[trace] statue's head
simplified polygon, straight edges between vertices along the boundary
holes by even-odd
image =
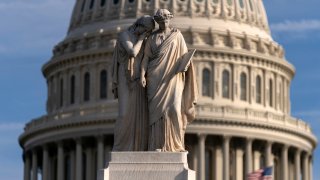
[[[173,18],[173,14],[171,12],[166,9],[159,9],[154,16],[154,18],[157,23],[172,19]]]
[[[158,23],[160,28],[163,27],[168,27],[170,23],[170,20],[174,17],[172,13],[166,9],[159,9],[154,16],[154,20]]]
[[[152,17],[148,15],[145,15],[141,17],[135,22],[135,27],[137,32],[138,30],[140,35],[141,34],[145,32],[152,32],[152,31],[155,27],[155,23]]]

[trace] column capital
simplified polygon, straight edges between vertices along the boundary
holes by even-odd
[[[300,148],[296,148],[295,154],[301,154],[302,150]]]
[[[288,150],[290,146],[287,144],[283,144],[282,149],[283,150]]]
[[[206,139],[207,135],[207,134],[202,133],[198,133],[197,135],[199,139]]]
[[[74,138],[74,140],[77,144],[81,144],[82,142],[82,138],[81,137],[78,137]]]
[[[248,142],[252,143],[254,140],[254,138],[252,137],[247,137],[249,136],[245,137],[246,141],[247,142]]]
[[[231,141],[229,140],[233,137],[232,136],[228,135],[223,135],[223,140],[227,141]]]
[[[269,140],[266,141],[267,146],[272,146],[274,142]]]
[[[95,134],[95,138],[98,140],[103,140],[104,139],[104,135],[102,134],[97,134],[96,136]]]

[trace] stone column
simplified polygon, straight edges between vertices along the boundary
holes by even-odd
[[[285,144],[282,148],[281,158],[282,172],[282,180],[288,180],[288,146],[286,145]]]
[[[272,166],[273,165],[272,158],[272,143],[271,141],[267,141],[265,148],[265,164],[268,168],[268,166]]]
[[[260,166],[260,162],[261,154],[259,151],[254,151],[253,155],[254,153],[254,158],[253,171],[257,170],[261,168]]]
[[[136,18],[139,18],[141,15],[142,6],[142,2],[138,0],[137,2],[136,0]]]
[[[313,180],[313,162],[312,157],[310,157],[309,164],[309,180]]]
[[[309,175],[308,177],[309,172],[308,163],[309,163],[308,160],[308,155],[307,153],[303,156],[302,169],[303,173],[302,176],[303,174],[302,179],[305,180],[309,180]]]
[[[37,152],[38,151],[34,150],[32,152],[32,180],[38,180],[37,172],[38,168],[38,162],[37,164],[38,159],[37,158]]]
[[[220,146],[216,146],[215,149],[215,157],[214,155],[215,159],[214,174],[215,180],[221,180],[223,177],[223,159],[222,150]]]
[[[76,139],[76,180],[81,180],[83,179],[82,174],[83,169],[82,158],[83,160],[82,151],[82,144],[81,139]]]
[[[48,152],[48,148],[45,144],[43,147],[42,167],[42,180],[49,180],[48,171],[49,156]]]
[[[247,138],[246,141],[245,156],[246,159],[244,160],[246,161],[245,164],[245,171],[247,177],[247,174],[252,172],[252,144],[253,140],[251,138]]]
[[[120,14],[119,19],[122,19],[125,15],[125,1],[127,0],[120,0]]]
[[[230,152],[230,139],[232,139],[228,136],[224,136],[223,139],[223,180],[229,180],[230,178],[230,173],[229,164],[230,160],[229,158],[230,154],[229,150]]]
[[[75,158],[75,152],[73,149],[70,153],[70,179],[73,180],[75,179],[75,165],[76,167]]]
[[[30,180],[30,155],[26,152],[25,153],[24,171],[24,180]]]
[[[57,176],[59,180],[63,180],[64,178],[64,153],[63,144],[62,142],[58,142],[58,148],[57,152],[58,150],[57,167]]]
[[[198,135],[199,149],[199,169],[198,167],[199,174],[198,172],[199,176],[199,179],[205,179],[205,167],[206,169],[205,164],[205,145],[206,135],[204,134],[200,134]]]
[[[239,146],[236,150],[236,175],[235,179],[238,180],[243,180],[243,153],[244,155],[243,148],[242,150]]]
[[[295,180],[301,180],[301,162],[300,164],[301,160],[301,152],[298,148],[295,153],[294,162],[294,174]]]
[[[89,147],[86,151],[86,180],[94,179],[93,176],[93,169],[92,158],[93,160],[92,153],[92,148]]]
[[[104,168],[104,140],[102,135],[100,136],[98,136],[97,139],[97,170],[100,170]]]

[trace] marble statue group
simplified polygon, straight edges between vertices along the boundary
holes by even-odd
[[[195,106],[197,95],[197,89],[194,69],[192,59],[195,50],[188,51],[185,41],[180,31],[170,26],[170,21],[173,17],[172,13],[165,9],[159,9],[153,17],[145,15],[140,18],[126,30],[120,33],[118,37],[113,56],[113,92],[119,103],[119,114],[115,124],[114,135],[114,142],[113,151],[150,151],[173,152],[181,152],[185,151],[184,144],[184,137],[187,124],[193,121],[195,116]],[[159,28],[155,30],[155,22],[159,24]]]

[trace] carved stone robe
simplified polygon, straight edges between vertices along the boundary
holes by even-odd
[[[148,114],[147,109],[147,102],[145,89],[139,83],[141,64],[143,53],[143,44],[140,51],[136,58],[132,59],[132,65],[129,60],[130,58],[124,47],[124,40],[120,38],[121,34],[120,34],[117,40],[113,55],[113,90],[119,104],[119,115],[115,123],[114,134],[114,142],[113,151],[147,151],[148,135],[148,123],[147,118]],[[128,33],[129,39],[134,45],[136,42],[136,38],[128,31],[122,32],[123,33]]]
[[[149,119],[149,138],[148,149],[152,151],[159,149],[162,151],[177,152],[185,151],[184,144],[184,137],[187,124],[194,120],[195,114],[194,106],[196,101],[197,91],[194,69],[192,63],[186,72],[175,72],[179,63],[179,58],[183,55],[188,52],[187,46],[181,33],[179,30],[173,29],[170,35],[164,39],[156,33],[152,34],[147,41],[144,54],[149,60],[146,74],[148,103]]]

